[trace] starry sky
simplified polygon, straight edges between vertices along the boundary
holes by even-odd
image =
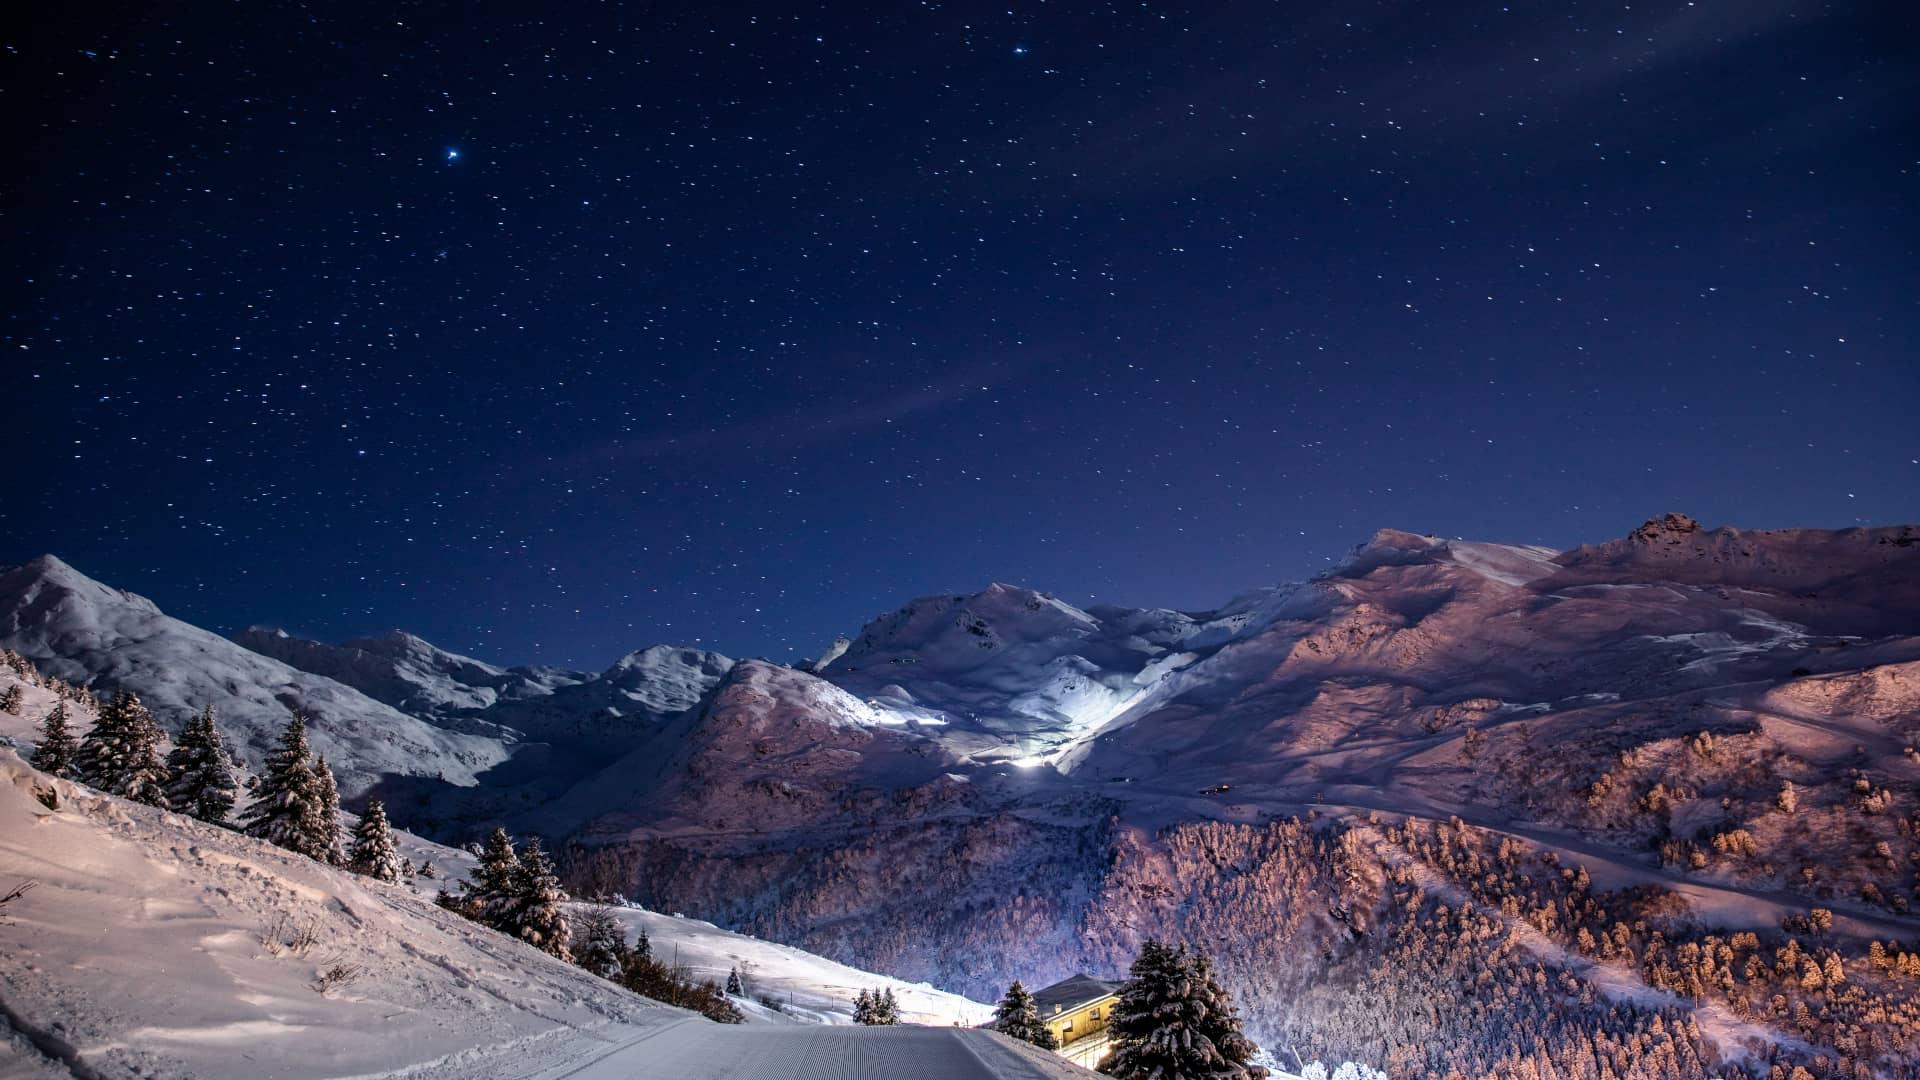
[[[1312,574],[1381,527],[1562,547],[1617,536],[1660,511],[1751,527],[1920,521],[1920,13],[1900,3],[897,3],[46,5],[0,33],[0,84],[11,163],[3,175],[0,562],[48,552],[224,633],[258,622],[333,641],[398,625],[487,660],[597,666],[654,641],[698,643],[737,655],[804,656],[910,598],[1012,580],[1077,602],[1208,608],[1249,587]]]

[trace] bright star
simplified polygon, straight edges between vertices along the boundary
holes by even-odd
[[[457,161],[460,157],[460,149],[450,147],[445,150],[445,160],[449,162]]]
[[[1014,55],[1025,55],[1029,51],[1025,45],[1016,45],[1013,49]]]

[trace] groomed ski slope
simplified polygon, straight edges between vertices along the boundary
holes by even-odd
[[[537,1075],[542,1080],[847,1080],[1068,1080],[1095,1075],[1054,1055],[990,1031],[949,1027],[743,1026],[720,1028],[686,1020],[648,1031],[594,1059],[563,1065]]]

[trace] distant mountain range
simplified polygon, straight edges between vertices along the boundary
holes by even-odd
[[[400,824],[454,840],[495,819],[560,840],[576,887],[612,891],[887,973],[989,998],[1015,977],[1040,984],[1079,970],[1116,974],[1146,935],[1192,941],[1217,954],[1264,1045],[1388,1066],[1423,1047],[1422,1068],[1500,1071],[1534,1058],[1572,1076],[1612,1040],[1667,1040],[1666,1071],[1842,1056],[1902,1076],[1890,1062],[1920,1060],[1916,981],[1881,977],[1870,949],[1914,947],[1920,801],[1920,527],[1743,532],[1668,514],[1619,539],[1563,552],[1384,531],[1313,581],[1252,590],[1213,612],[1089,607],[1012,585],[918,600],[878,618],[815,662],[791,667],[657,645],[597,673],[492,666],[398,632],[332,646],[255,628],[227,642],[46,557],[0,574],[0,642],[71,682],[140,691],[170,729],[208,703],[256,762],[291,707],[304,709],[351,797],[381,789]],[[1849,989],[1811,981],[1777,953],[1791,937],[1800,952],[1836,955]]]

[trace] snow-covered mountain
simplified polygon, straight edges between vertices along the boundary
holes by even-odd
[[[189,715],[211,704],[236,754],[257,766],[297,708],[309,715],[311,741],[333,766],[345,795],[356,795],[386,776],[437,777],[456,785],[473,784],[477,775],[508,758],[508,747],[501,739],[448,731],[375,700],[335,680],[305,672],[236,645],[222,637],[163,614],[151,600],[94,581],[53,556],[45,556],[0,572],[0,645],[19,651],[46,673],[103,692],[124,688],[138,692],[166,730],[178,731]]]
[[[1691,1020],[1700,1044],[1755,1041],[1754,1060],[1788,1059],[1849,1006],[1813,995],[1806,1010],[1754,1028],[1731,1019],[1752,998],[1802,995],[1759,969],[1722,1002],[1672,1011],[1679,961],[1637,969],[1596,939],[1616,922],[1660,929],[1630,932],[1633,957],[1720,946],[1702,935],[1745,930],[1773,950],[1813,906],[1834,913],[1840,963],[1862,962],[1871,935],[1917,935],[1914,819],[1920,766],[1920,529],[1710,531],[1674,515],[1614,542],[1563,552],[1384,531],[1315,581],[1251,593],[1214,613],[1088,611],[1011,587],[917,602],[875,622],[838,658],[723,702],[688,729],[699,745],[668,770],[687,795],[662,801],[659,788],[579,829],[574,872],[587,879],[846,959],[985,996],[1016,976],[1039,983],[1080,970],[1116,973],[1147,934],[1208,942],[1243,988],[1256,1037],[1316,1056],[1388,1063],[1411,1039],[1464,1047],[1446,1065],[1502,1052],[1499,1029],[1436,1018],[1390,1034],[1366,1016],[1385,996],[1419,1016],[1422,980],[1361,991],[1373,968],[1456,955],[1500,977],[1564,979],[1606,1007],[1551,1010],[1555,1029],[1589,1038]],[[1450,895],[1474,916],[1456,932],[1535,934],[1519,958],[1429,939],[1418,914]],[[1572,864],[1582,893],[1568,900],[1542,882]],[[1920,1032],[1895,1024],[1876,1035],[1920,1053]],[[1514,867],[1491,886],[1472,869],[1497,858]],[[822,693],[821,680],[850,693],[872,716]],[[1629,1021],[1604,1011],[1630,1000],[1651,1010]],[[1566,917],[1568,903],[1596,913],[1584,928]],[[1585,1052],[1569,1044],[1549,1055],[1564,1063]]]
[[[233,638],[239,645],[297,668],[333,679],[409,714],[451,718],[482,712],[503,700],[549,695],[558,687],[586,678],[553,669],[519,668],[508,670],[444,650],[400,629],[334,646],[293,637],[281,630],[253,626]]]
[[[1920,743],[1920,529],[1712,531],[1672,514],[1621,538],[1564,552],[1384,530],[1315,580],[1253,590],[1210,612],[1084,608],[1013,585],[913,601],[799,669],[656,646],[595,675],[505,668],[456,657],[399,634],[336,648],[248,634],[253,647],[338,678],[469,738],[491,737],[503,757],[474,784],[392,788],[395,820],[455,837],[490,819],[556,839],[576,887],[625,895],[873,970],[986,999],[1017,977],[1038,985],[1078,971],[1117,975],[1147,935],[1204,943],[1240,991],[1254,1037],[1277,1052],[1409,1066],[1416,1047],[1435,1072],[1506,1073],[1524,1030],[1559,1072],[1591,1068],[1609,1039],[1671,1045],[1634,1076],[1705,1075],[1678,1062],[1809,1064],[1822,1052],[1903,1076],[1887,1062],[1920,1057],[1911,986],[1875,975],[1918,936]],[[54,670],[83,683],[175,679],[83,649]],[[1484,1010],[1433,1007],[1434,986],[1496,986]],[[9,624],[35,657],[60,653],[32,610]],[[1818,979],[1777,957],[1815,955]],[[1837,969],[1852,996],[1827,993]]]
[[[310,673],[329,677],[396,708],[443,726],[518,741],[549,743],[594,756],[625,750],[641,731],[696,708],[734,661],[711,651],[661,645],[634,651],[599,674],[548,667],[503,668],[450,652],[401,630],[331,646],[256,627],[235,636],[237,644]]]

